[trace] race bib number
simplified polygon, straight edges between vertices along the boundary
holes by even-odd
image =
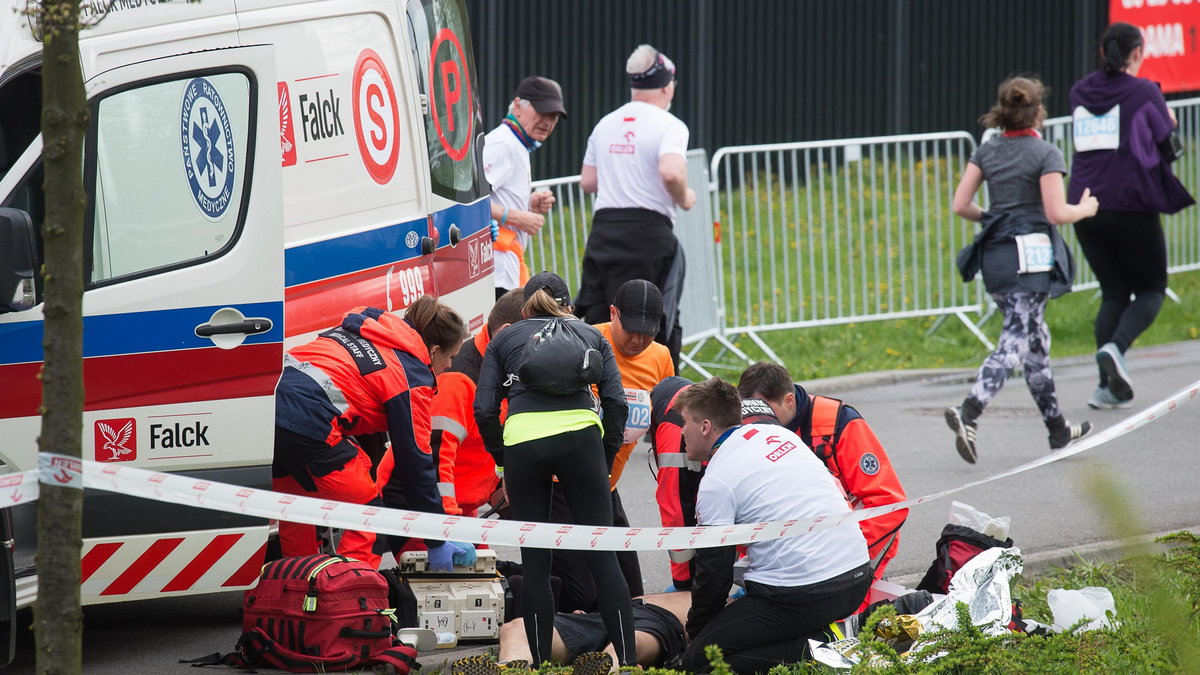
[[[638,441],[647,431],[650,425],[651,408],[649,392],[644,390],[625,388],[625,396],[628,407],[628,416],[624,433],[623,445]]]
[[[1094,115],[1082,106],[1077,106],[1073,112],[1073,137],[1074,147],[1077,152],[1083,152],[1097,150],[1114,150],[1118,148],[1120,143],[1120,105],[1118,104],[1102,115]]]
[[[1018,249],[1018,274],[1025,274],[1051,271],[1053,267],[1053,249],[1049,235],[1044,233],[1031,233],[1015,237]]]

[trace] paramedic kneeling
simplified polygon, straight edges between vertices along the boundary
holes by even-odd
[[[746,596],[726,605],[736,553],[735,546],[698,549],[687,630],[691,642],[683,658],[683,669],[699,672],[710,670],[704,649],[712,643],[720,647],[728,664],[737,673],[765,672],[776,665],[804,658],[807,636],[852,613],[866,596],[871,580],[866,543],[856,523],[844,525],[797,536],[748,544],[749,568],[745,575]],[[683,418],[682,432],[689,461],[709,461],[697,498],[696,517],[700,526],[723,526],[848,513],[849,509],[833,476],[794,433],[775,425],[742,424],[741,396],[732,385],[714,378],[680,392],[676,404]]]

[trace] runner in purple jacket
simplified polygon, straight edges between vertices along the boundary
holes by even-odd
[[[1175,213],[1195,201],[1171,171],[1170,158],[1162,149],[1177,124],[1157,83],[1136,76],[1145,58],[1143,36],[1136,26],[1116,22],[1105,32],[1100,45],[1101,67],[1072,86],[1069,99],[1074,119],[1074,155],[1067,199],[1076,201],[1087,187],[1103,207],[1095,216],[1079,221],[1073,226],[1084,253],[1100,284],[1103,298],[1094,324],[1100,384],[1086,403],[1093,409],[1130,408],[1134,390],[1122,356],[1135,339],[1152,324],[1162,305],[1167,285],[1167,261],[1166,244],[1159,213]]]

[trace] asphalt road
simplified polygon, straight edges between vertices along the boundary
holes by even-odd
[[[950,498],[928,502],[913,509],[902,532],[900,550],[888,570],[892,578],[922,573],[932,560],[936,540],[945,522],[951,499],[960,500],[992,515],[1012,517],[1010,535],[1026,555],[1045,554],[1113,539],[1105,507],[1097,504],[1084,485],[1091,470],[1102,470],[1119,482],[1125,497],[1141,512],[1144,533],[1200,527],[1200,491],[1194,489],[1200,474],[1196,452],[1200,435],[1200,401],[1199,397],[1148,426],[1079,455],[1028,472],[969,489]],[[857,407],[882,440],[911,498],[930,494],[1003,471],[1048,453],[1046,431],[1022,380],[1011,380],[981,419],[978,442],[979,462],[972,466],[959,459],[941,413],[946,406],[958,403],[968,390],[972,372],[939,371],[913,380],[906,374],[872,374],[805,383],[812,392],[836,396]],[[198,673],[177,660],[232,649],[240,631],[239,593],[84,608],[84,668],[87,673]],[[1061,406],[1070,421],[1089,420],[1101,430],[1200,379],[1200,340],[1131,351],[1127,360],[1137,395],[1133,410],[1093,412],[1083,404],[1095,385],[1095,364],[1088,358],[1054,360],[1054,371]],[[632,524],[652,526],[658,523],[652,479],[640,446],[626,471],[620,487]],[[657,553],[641,554],[646,592],[659,591],[670,582],[665,555]],[[27,631],[20,636],[21,655],[8,672],[34,673],[33,638]],[[428,665],[438,665],[456,653],[450,650],[421,658]],[[517,559],[518,551],[500,548],[501,558]]]

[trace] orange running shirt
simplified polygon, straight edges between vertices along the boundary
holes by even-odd
[[[650,391],[662,380],[675,374],[670,351],[663,345],[653,341],[641,354],[631,358],[624,356],[613,341],[610,322],[594,325],[613,346],[613,351],[621,377],[629,410],[623,442],[613,466],[610,481],[611,488],[615,489],[628,459],[638,440],[644,436],[650,425]]]

